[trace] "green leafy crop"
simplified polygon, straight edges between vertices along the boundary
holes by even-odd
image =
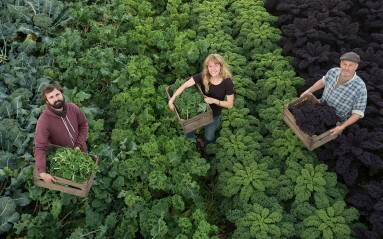
[[[346,204],[342,201],[337,201],[331,206],[327,208],[321,209],[317,209],[314,214],[306,218],[303,222],[304,228],[301,235],[302,238],[313,239],[317,238],[332,239],[350,238],[351,234],[351,228],[349,227],[349,223],[354,220],[358,219],[358,211],[354,208],[346,208]]]
[[[43,13],[37,13],[32,17],[34,25],[38,26],[36,27],[46,28],[50,27],[52,25],[53,21],[47,14]]]
[[[219,177],[219,181],[221,185],[221,192],[223,196],[229,197],[239,193],[239,197],[241,202],[247,202],[248,200],[255,191],[265,191],[267,187],[271,187],[276,184],[275,175],[279,173],[275,170],[273,171],[268,169],[268,165],[266,163],[246,162],[242,165],[241,163],[236,163],[233,165],[232,172],[227,171],[222,173]]]
[[[1,197],[0,200],[0,235],[1,233],[9,231],[12,227],[12,223],[16,222],[19,218],[20,216],[18,212],[16,212],[16,204],[14,200],[12,198],[8,197]]]
[[[208,104],[204,102],[202,93],[196,88],[192,87],[191,88],[187,88],[183,93],[176,98],[174,103],[180,116],[180,118],[187,120],[196,116],[206,111],[208,106]],[[173,86],[170,89],[175,91],[178,87],[182,85],[183,82],[181,80],[177,80]]]
[[[248,211],[237,211],[244,214],[236,223],[238,230],[234,233],[233,238],[256,238],[263,239],[282,238],[286,238],[293,233],[294,229],[293,223],[286,221],[283,217],[284,214],[282,209],[279,207],[266,208],[256,203],[251,206]]]
[[[92,173],[96,173],[98,171],[98,167],[90,156],[78,150],[70,148],[59,148],[52,154],[48,156],[48,160],[50,163],[50,172],[52,175],[60,177],[71,180],[78,183],[81,183],[88,179]]]

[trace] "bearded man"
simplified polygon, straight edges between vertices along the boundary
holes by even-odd
[[[46,108],[44,109],[37,122],[34,138],[34,152],[35,166],[41,178],[46,182],[54,182],[56,181],[52,175],[46,173],[46,156],[50,145],[69,147],[86,152],[87,150],[86,140],[88,135],[88,123],[84,113],[83,113],[78,106],[72,103],[66,103],[63,94],[63,90],[60,86],[53,84],[48,84],[41,90],[41,94],[43,101],[46,105]]]

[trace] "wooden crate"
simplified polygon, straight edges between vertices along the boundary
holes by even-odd
[[[296,123],[296,121],[293,115],[288,108],[291,106],[300,106],[308,103],[311,104],[315,104],[319,103],[318,99],[312,94],[308,94],[300,98],[285,105],[283,111],[283,119],[285,122],[293,131],[296,134],[306,147],[307,149],[311,151],[332,140],[338,136],[336,135],[330,135],[330,131],[327,131],[319,135],[315,135],[311,136],[300,130]]]
[[[177,116],[179,123],[181,126],[185,134],[202,127],[209,124],[213,122],[213,113],[210,106],[208,104],[207,111],[187,120],[180,118],[178,111],[175,108],[175,112]],[[171,97],[169,91],[169,90],[172,85],[166,87],[166,92],[169,100]],[[202,95],[202,93],[199,87],[198,88]]]
[[[89,179],[82,183],[77,183],[70,180],[59,177],[52,175],[57,181],[57,182],[52,183],[48,183],[42,180],[36,168],[33,171],[33,181],[36,186],[39,186],[45,188],[62,192],[82,197],[87,197],[94,180],[95,174],[92,174]],[[98,164],[99,160],[98,156],[96,155],[89,155],[92,157],[96,164]]]

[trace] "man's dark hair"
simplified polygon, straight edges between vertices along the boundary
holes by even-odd
[[[46,94],[51,92],[56,89],[60,91],[62,93],[63,93],[63,89],[58,85],[54,84],[48,84],[44,86],[41,91],[41,95],[43,103],[47,103],[45,102],[47,101]]]

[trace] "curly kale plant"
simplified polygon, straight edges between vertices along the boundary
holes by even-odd
[[[294,230],[294,226],[292,222],[283,218],[285,214],[280,206],[275,206],[270,208],[264,207],[257,203],[255,203],[251,206],[247,208],[250,210],[233,210],[232,213],[239,215],[241,215],[235,223],[237,229],[234,233],[232,238],[241,238],[245,239],[256,238],[263,239],[284,238],[288,238],[293,234]]]
[[[219,182],[221,190],[221,194],[227,197],[235,195],[238,193],[240,194],[240,200],[246,203],[255,191],[264,191],[268,188],[273,187],[273,185],[276,185],[276,179],[279,173],[278,170],[272,170],[268,169],[268,165],[266,163],[248,162],[244,162],[244,164],[239,163],[235,163],[232,168],[232,172],[228,171],[222,172],[219,177]]]
[[[281,176],[278,182],[282,186],[278,193],[279,197],[285,200],[289,200],[295,197],[295,203],[300,204],[304,202],[310,202],[319,194],[325,194],[330,197],[339,198],[344,197],[344,192],[339,188],[337,188],[337,181],[336,174],[332,172],[327,171],[328,166],[324,164],[314,165],[310,163],[306,163],[303,165],[297,162],[292,159],[288,159],[286,162],[287,168],[284,175]]]
[[[318,165],[314,167],[314,166],[310,164],[306,164],[301,170],[299,175],[296,179],[296,186],[294,190],[296,197],[296,201],[300,202],[307,201],[313,193],[318,192],[326,192],[325,185],[326,187],[326,182],[325,178],[326,174],[327,166],[323,164]]]
[[[264,79],[257,80],[256,84],[257,100],[264,100],[268,98],[272,95],[278,99],[281,99],[295,96],[296,92],[292,86],[299,85],[302,81],[302,79],[296,76],[294,71],[276,70],[275,68],[274,71],[267,71],[263,74],[265,74]]]
[[[370,181],[368,185],[353,191],[347,201],[357,208],[359,210],[360,214],[364,216],[369,223],[370,228],[362,228],[357,231],[359,238],[382,238],[383,236],[383,180],[378,181]]]
[[[177,211],[181,209],[184,211],[184,203],[180,195],[176,195],[174,196],[165,198],[155,201],[152,208],[144,208],[140,214],[139,222],[141,229],[141,234],[146,238],[173,238],[175,234],[174,229],[176,232],[177,238],[217,238],[213,236],[218,231],[218,227],[207,222],[206,215],[204,212],[199,209],[193,210],[187,210],[182,214]],[[173,210],[171,215],[168,210]],[[175,214],[179,214],[181,216],[176,216]]]
[[[318,135],[323,133],[336,126],[336,124],[339,120],[336,114],[335,108],[330,106],[325,102],[321,103],[315,104],[305,104],[301,106],[290,106],[289,108],[291,112],[295,117],[297,126],[304,132],[310,135]]]
[[[217,138],[217,143],[223,148],[217,154],[218,156],[223,158],[230,157],[234,157],[241,158],[245,155],[255,152],[261,148],[260,144],[257,142],[261,137],[258,132],[252,132],[250,133],[244,129],[240,129],[233,131],[226,129],[221,130],[221,137]]]
[[[366,128],[360,129],[359,126],[354,124],[347,128],[343,134],[339,135],[335,141],[325,147],[326,150],[319,154],[319,159],[328,163],[329,163],[342,178],[347,185],[352,185],[359,180],[363,178],[368,178],[374,175],[376,175],[383,170],[383,163],[381,159],[381,153],[383,149],[383,133],[378,131],[370,132]],[[368,169],[369,173],[362,173]]]
[[[312,239],[322,238],[325,239],[345,239],[351,237],[351,229],[349,223],[357,219],[359,215],[356,209],[354,208],[347,209],[344,201],[338,201],[329,207],[321,209],[317,209],[314,214],[308,217],[301,223],[304,227],[300,234],[301,238]]]

